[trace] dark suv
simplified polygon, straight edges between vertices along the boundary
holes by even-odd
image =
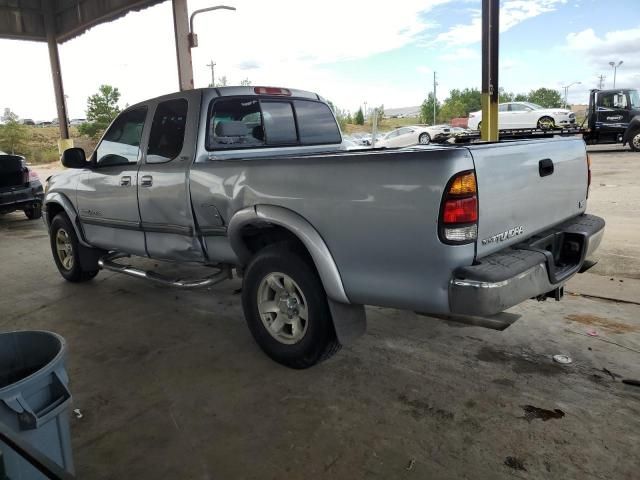
[[[36,219],[41,217],[43,194],[43,187],[36,172],[28,168],[23,157],[16,155],[10,155],[0,152],[0,214],[10,213],[17,210],[23,210],[28,219]]]

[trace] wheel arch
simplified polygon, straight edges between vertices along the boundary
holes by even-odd
[[[236,254],[242,265],[246,265],[254,254],[263,244],[251,239],[259,236],[266,244],[281,240],[290,239],[301,244],[312,259],[328,297],[337,302],[346,304],[350,303],[345,291],[338,268],[326,244],[316,229],[304,218],[295,212],[283,207],[271,205],[257,205],[237,211],[230,220],[228,227],[228,237],[232,248]]]
[[[85,241],[83,233],[78,221],[78,215],[72,203],[67,196],[61,193],[55,192],[46,195],[43,203],[45,215],[44,216],[46,225],[48,230],[50,229],[51,223],[54,217],[60,213],[65,213],[69,219],[74,229],[80,244],[86,247],[90,247],[90,245]]]
[[[631,120],[623,135],[623,141],[622,139],[623,146],[630,142],[633,137],[636,133],[640,131],[640,115],[635,115]]]

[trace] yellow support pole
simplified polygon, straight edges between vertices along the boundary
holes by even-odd
[[[482,0],[482,95],[481,99],[482,109],[481,137],[482,141],[498,141],[498,103],[499,99],[498,74],[499,52],[499,0]]]

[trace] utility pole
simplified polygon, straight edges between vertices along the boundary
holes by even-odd
[[[598,76],[599,82],[598,88],[601,89],[605,88],[604,87],[604,81],[606,78],[606,76],[602,74],[601,74]]]
[[[211,58],[209,65],[208,63],[206,66],[210,67],[211,71],[211,87],[215,87],[215,81],[214,68],[216,64],[216,62],[215,64]]]
[[[364,103],[364,117],[366,120],[367,114],[367,101],[362,102]]]
[[[499,84],[498,80],[499,44],[499,12],[500,4],[499,0],[482,0],[482,89],[481,93],[482,105],[481,139],[485,141],[497,141],[499,136],[498,125]]]
[[[437,75],[436,71],[434,71],[433,80],[433,125],[437,124],[436,123],[436,110],[437,102],[436,89],[437,85],[436,76]]]

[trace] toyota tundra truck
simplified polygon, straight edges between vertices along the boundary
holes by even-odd
[[[575,274],[588,268],[604,234],[604,220],[585,213],[591,175],[584,140],[574,137],[478,144],[344,151],[337,121],[326,101],[315,93],[285,88],[261,87],[229,87],[190,90],[157,98],[129,107],[112,122],[88,160],[80,148],[67,149],[61,161],[69,170],[47,179],[44,212],[53,258],[61,275],[70,282],[88,282],[103,268],[179,288],[206,287],[237,275],[242,278],[242,305],[249,328],[258,345],[274,360],[292,368],[307,368],[327,358],[366,331],[365,305],[385,306],[439,315],[492,316],[528,299],[560,298],[564,284]],[[202,278],[174,278],[134,266],[124,258],[133,256],[210,267]]]

